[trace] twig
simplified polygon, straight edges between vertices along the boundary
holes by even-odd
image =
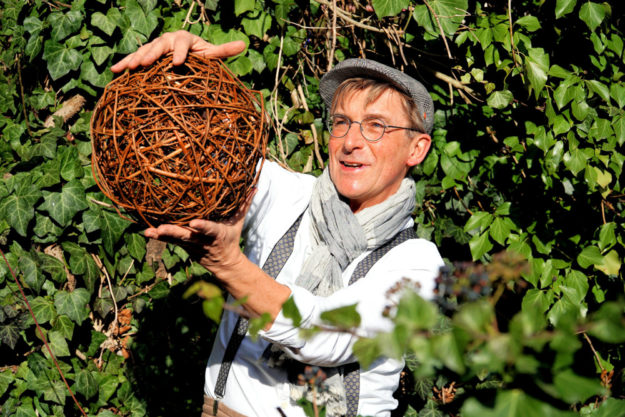
[[[467,207],[462,199],[459,194],[456,186],[454,186],[453,189],[456,196],[460,202],[467,212],[471,215],[473,215],[472,211]]]
[[[114,310],[113,334],[115,332],[118,326],[118,309],[115,297],[113,291],[112,284],[108,272],[104,266],[102,262],[98,256],[94,254],[91,254],[92,257],[96,263],[96,264],[103,273],[107,281],[110,294],[112,299]]]
[[[336,47],[336,31],[337,11],[336,0],[332,0],[332,25],[331,29],[332,33],[331,42],[331,47],[328,54],[328,60],[327,71],[329,71],[333,68],[334,55]]]
[[[448,54],[449,59],[453,59],[447,40],[443,29],[438,16],[427,0],[423,0],[425,5],[426,5],[432,14],[435,18],[444,43]]]
[[[340,18],[355,26],[368,30],[376,32],[383,32],[383,30],[379,28],[364,24],[353,19],[349,15],[349,14],[340,8],[336,7],[336,12]],[[314,0],[319,3],[327,6],[331,8],[333,4],[326,0]]]
[[[276,130],[278,145],[279,152],[282,159],[285,164],[286,162],[286,156],[282,142],[281,133],[281,126],[284,124],[279,121],[278,116],[278,105],[277,94],[280,77],[280,70],[282,55],[283,48],[284,36],[281,36],[280,41],[280,46],[278,54],[278,59],[277,61],[275,78],[274,89],[272,93],[277,96],[272,99],[274,116],[276,123]]]
[[[602,371],[605,371],[604,367],[602,366],[601,359],[599,355],[595,349],[590,339],[585,331],[581,332],[588,343],[596,359],[599,366]]]
[[[317,158],[318,163],[321,169],[325,168],[324,167],[324,163],[322,158],[320,154],[318,139],[317,131],[314,123],[310,124],[311,130],[313,136],[314,150],[315,155]],[[309,112],[309,109],[303,91],[301,84],[298,84],[297,91],[299,96],[299,100],[305,111]]]
[[[17,66],[18,78],[20,90],[20,94],[26,127],[28,132],[29,136],[33,136],[32,135],[28,119],[28,114],[26,109],[26,105],[23,85],[22,78],[20,58],[20,54],[15,55],[15,61]]]
[[[513,34],[513,26],[512,22],[511,5],[511,0],[508,0],[508,12],[509,28],[511,47],[511,49],[513,57],[514,67],[518,66],[516,52],[515,53],[516,48],[514,43]]]

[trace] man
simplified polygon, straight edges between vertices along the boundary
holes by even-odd
[[[409,169],[423,161],[430,147],[433,121],[433,105],[429,94],[419,82],[392,68],[368,60],[345,60],[325,75],[320,82],[320,92],[331,111],[328,125],[330,134],[328,167],[319,178],[290,172],[271,162],[264,163],[255,194],[230,221],[219,223],[198,219],[183,227],[164,225],[144,231],[147,237],[177,242],[185,246],[210,271],[234,299],[245,299],[243,306],[250,316],[269,313],[271,320],[256,341],[247,336],[237,314],[226,311],[220,325],[206,370],[204,415],[287,416],[304,416],[303,410],[294,403],[293,396],[300,395],[297,385],[289,376],[289,370],[297,363],[328,367],[328,383],[324,393],[328,415],[388,416],[397,404],[392,395],[397,387],[403,362],[388,358],[379,358],[370,367],[348,375],[342,367],[355,362],[351,347],[358,337],[348,332],[323,331],[308,339],[300,338],[300,331],[283,315],[282,306],[291,297],[302,315],[301,329],[320,324],[319,315],[324,311],[357,303],[361,321],[357,334],[368,336],[392,329],[392,321],[382,313],[397,295],[390,290],[406,278],[420,288],[422,296],[431,297],[434,279],[443,263],[434,244],[420,239],[395,240],[414,225],[410,216],[415,204],[414,182],[407,177]],[[180,31],[166,34],[111,67],[114,72],[149,64],[165,53],[174,52],[174,64],[182,64],[188,52],[225,58],[242,52],[245,46],[241,41],[215,46],[190,33]],[[350,283],[360,262],[374,252],[384,254],[356,282]],[[275,260],[272,251],[290,240],[286,263],[273,273],[267,272]],[[344,388],[355,374],[357,387],[355,404],[351,387]],[[245,238],[245,253],[240,251],[240,237]]]

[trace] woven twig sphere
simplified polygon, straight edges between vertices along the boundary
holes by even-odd
[[[262,97],[256,97],[260,93],[247,89],[218,59],[205,59],[191,54],[182,66],[172,66],[172,56],[168,55],[147,68],[123,74],[108,84],[96,106],[91,119],[92,163],[95,178],[102,192],[118,206],[124,208],[134,219],[152,226],[165,223],[184,224],[195,218],[222,220],[232,216],[245,200],[257,180],[256,164],[264,159],[267,139],[267,127]]]

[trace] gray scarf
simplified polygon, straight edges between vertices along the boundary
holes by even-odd
[[[415,206],[415,189],[414,180],[404,178],[398,191],[381,203],[364,209],[354,214],[347,203],[341,200],[331,179],[327,168],[315,183],[310,201],[312,252],[305,261],[302,270],[295,283],[319,296],[328,296],[343,286],[342,272],[357,257],[365,251],[374,250],[390,240],[405,227]],[[294,401],[305,396],[310,402],[315,395],[317,404],[326,406],[326,416],[340,416],[346,413],[346,398],[341,375],[337,370],[324,368],[328,377],[323,383],[322,389],[313,391],[310,386],[291,384],[291,396]]]

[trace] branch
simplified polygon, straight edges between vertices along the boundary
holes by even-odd
[[[438,26],[448,54],[449,59],[453,59],[447,40],[443,29],[438,16],[433,9],[427,0],[423,0],[425,4],[435,18]]]
[[[383,30],[372,26],[367,25],[352,19],[350,15],[339,7],[334,8],[332,3],[326,0],[314,0],[323,5],[333,8],[335,13],[344,20],[355,26],[371,31],[383,33]]]

